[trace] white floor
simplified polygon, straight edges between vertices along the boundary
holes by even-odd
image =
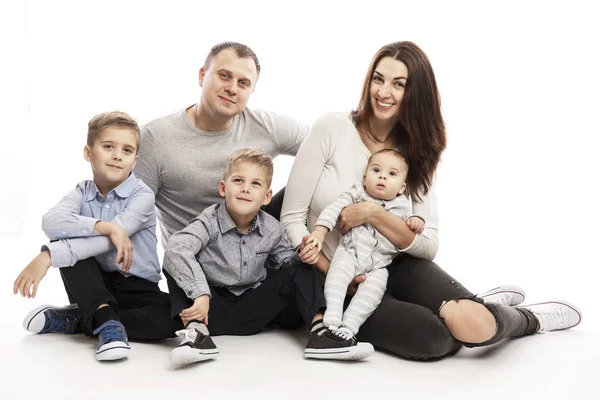
[[[0,296],[5,312],[0,320],[3,346],[0,393],[0,399],[116,399],[217,398],[292,398],[360,398],[370,395],[386,395],[395,398],[442,399],[598,399],[596,380],[600,371],[600,331],[592,303],[594,295],[588,291],[578,297],[578,304],[584,311],[584,322],[572,330],[507,341],[503,344],[481,349],[463,349],[454,357],[427,363],[409,361],[379,352],[365,361],[352,363],[303,360],[302,353],[306,338],[303,332],[268,331],[251,337],[215,337],[222,355],[216,360],[176,370],[169,364],[169,351],[178,342],[174,339],[159,344],[133,343],[130,359],[103,365],[95,360],[94,349],[96,342],[81,335],[31,335],[20,327],[23,317],[33,307],[40,304],[65,304],[66,296],[62,290],[59,274],[51,270],[43,281],[36,299],[24,299],[11,294],[13,280],[27,258],[23,253],[32,245],[22,239],[3,239],[2,252],[11,266],[2,277]],[[577,297],[577,292],[573,291],[568,298]]]
[[[436,362],[424,363],[408,361],[378,352],[367,360],[352,363],[311,361],[303,360],[302,353],[305,337],[302,332],[269,331],[250,337],[215,337],[221,353],[218,359],[180,369],[173,369],[168,361],[169,351],[177,343],[173,339],[160,344],[132,343],[131,355],[128,360],[102,364],[96,361],[94,355],[95,340],[79,335],[31,335],[21,329],[17,315],[12,318],[2,318],[3,345],[2,380],[0,395],[1,399],[118,399],[203,398],[279,398],[360,398],[370,394],[392,396],[396,398],[443,399],[587,399],[598,398],[596,380],[600,369],[598,346],[599,334],[583,328],[561,333],[553,333],[515,340],[485,349],[462,349],[456,356]]]

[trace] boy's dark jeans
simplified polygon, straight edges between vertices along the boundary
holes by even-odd
[[[211,294],[210,305],[208,317],[208,327],[211,335],[249,335],[257,333],[276,319],[281,312],[293,306],[297,307],[305,325],[308,329],[315,314],[326,305],[322,287],[322,277],[312,266],[299,262],[295,262],[287,267],[277,270],[270,270],[261,285],[254,289],[250,289],[238,296],[234,295],[225,288],[210,286]],[[181,322],[179,314],[182,310],[190,307],[193,303],[167,272],[162,270],[167,279],[172,305],[172,316],[174,321]]]
[[[114,310],[125,327],[128,337],[135,340],[156,340],[174,337],[176,329],[181,329],[181,325],[171,319],[170,314],[170,299],[168,294],[161,291],[156,283],[134,276],[126,277],[118,272],[107,272],[102,270],[94,258],[78,261],[73,267],[59,268],[70,303],[77,303],[82,317],[80,324],[81,331],[91,336],[94,329],[93,322],[94,314],[100,305],[106,303]]]

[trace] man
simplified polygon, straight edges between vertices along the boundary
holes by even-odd
[[[154,120],[142,128],[139,160],[135,172],[155,193],[161,232],[163,249],[172,233],[182,229],[207,207],[220,201],[218,189],[228,155],[240,148],[252,146],[264,150],[273,158],[280,154],[295,155],[308,130],[308,125],[266,111],[253,111],[245,107],[254,89],[260,73],[260,65],[255,53],[246,45],[233,42],[226,42],[214,46],[210,51],[203,66],[199,71],[199,84],[202,89],[199,102],[171,115]],[[272,204],[275,209],[278,202],[275,198]]]

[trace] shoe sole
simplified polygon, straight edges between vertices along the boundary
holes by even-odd
[[[304,354],[305,359],[306,358],[333,360],[360,360],[368,357],[374,353],[374,347],[370,344],[364,343],[358,349],[356,345],[349,348],[331,349],[330,350],[314,349],[306,348]]]
[[[569,329],[574,327],[580,324],[582,320],[582,314],[580,309],[574,305],[568,302],[564,301],[547,301],[549,302],[545,302],[530,304],[528,304],[524,306],[520,306],[519,308],[524,308],[532,306],[550,304],[560,304],[566,306],[576,312],[579,318],[578,322],[573,325],[563,328],[551,330],[553,331],[557,331]]]
[[[520,297],[515,297],[510,306],[515,306],[521,304],[525,299],[525,291],[521,287],[514,285],[503,285],[477,295],[477,297],[485,300],[485,297],[487,297],[501,293],[512,293]]]
[[[42,313],[46,310],[54,306],[48,305],[42,305],[35,308],[28,313],[23,321],[22,325],[24,329],[30,332],[35,334],[39,334],[43,330],[45,323],[45,318]],[[36,318],[41,314],[42,314],[41,318]]]
[[[96,357],[98,361],[110,361],[122,359],[127,357],[130,351],[130,347],[124,342],[117,341],[106,344],[99,349],[96,353]]]
[[[219,349],[214,349],[204,350],[192,349],[188,346],[184,346],[188,348],[178,347],[172,350],[170,357],[171,363],[175,366],[182,366],[213,359],[219,356]]]

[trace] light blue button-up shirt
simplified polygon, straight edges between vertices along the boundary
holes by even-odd
[[[81,260],[94,257],[103,270],[110,272],[118,271],[125,276],[133,275],[157,283],[161,278],[157,250],[156,225],[155,196],[151,189],[132,173],[123,183],[108,193],[106,198],[102,195],[94,182],[90,180],[80,182],[75,189],[65,195],[60,202],[43,216],[42,229],[50,240],[57,240],[42,247],[42,251],[49,249],[53,267],[69,267]],[[93,227],[100,220],[116,223],[126,231],[133,245],[132,256],[132,264],[128,273],[123,273],[121,264],[115,266],[116,250],[110,238],[99,234]]]

